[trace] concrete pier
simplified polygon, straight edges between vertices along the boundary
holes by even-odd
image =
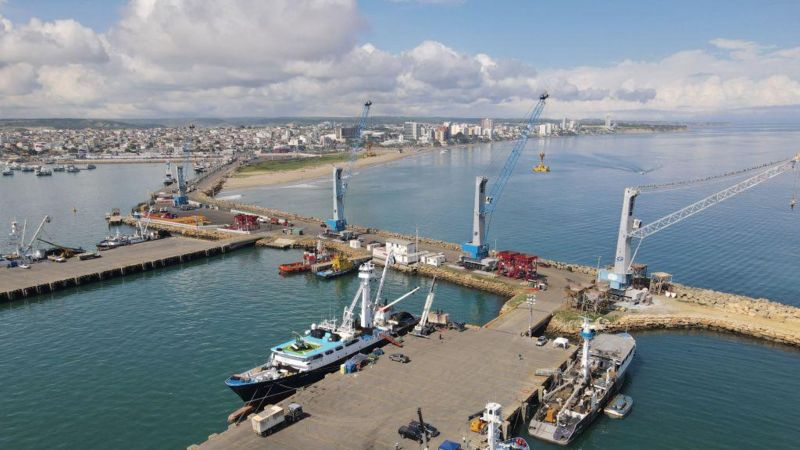
[[[228,252],[252,244],[261,237],[254,235],[238,237],[215,241],[209,241],[179,237],[173,237],[155,240],[102,252],[100,258],[82,261],[75,257],[63,263],[47,261],[32,264],[30,269],[13,268],[0,270],[0,301],[10,301],[93,282],[145,271]]]
[[[482,410],[490,400],[502,404],[508,429],[524,421],[523,411],[529,403],[535,403],[538,391],[548,379],[535,375],[536,369],[554,369],[564,365],[577,348],[558,349],[550,345],[538,348],[531,339],[520,336],[520,331],[528,326],[530,319],[528,309],[519,308],[503,315],[485,327],[473,327],[461,332],[451,330],[425,338],[406,335],[403,348],[383,347],[387,354],[379,358],[376,364],[354,374],[331,373],[321,381],[295,394],[280,404],[301,403],[308,417],[265,438],[255,435],[248,419],[220,434],[212,435],[205,443],[189,448],[214,449],[247,449],[264,448],[289,449],[393,449],[398,441],[403,448],[418,448],[418,443],[399,437],[397,429],[416,418],[416,408],[421,407],[425,420],[438,428],[441,433],[428,447],[435,450],[445,439],[461,442],[465,440],[475,449],[486,437],[469,431],[468,416]],[[389,361],[388,354],[402,351],[412,362],[405,364]],[[535,310],[534,315],[535,324],[540,324],[549,317],[547,311]]]

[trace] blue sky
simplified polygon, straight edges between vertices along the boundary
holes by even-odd
[[[800,1],[712,1],[372,0],[0,0],[0,116],[169,116],[195,114],[214,116],[247,115],[348,115],[367,95],[383,106],[383,114],[412,115],[492,115],[506,118],[524,113],[542,90],[551,91],[551,113],[576,117],[601,117],[608,113],[631,119],[688,119],[800,117]]]
[[[680,50],[708,47],[708,41],[717,38],[739,39],[783,47],[800,45],[800,1],[743,1],[739,0],[721,1],[651,1],[631,0],[599,1],[487,0],[423,1],[359,0],[359,7],[369,26],[359,37],[364,42],[369,42],[384,50],[398,52],[414,47],[422,40],[437,40],[457,50],[472,53],[486,53],[496,57],[520,59],[533,62],[540,68],[552,68],[612,64],[626,59],[649,60],[661,58]],[[28,21],[32,16],[47,20],[72,18],[100,32],[107,31],[119,18],[127,0],[8,0],[2,14],[15,22]]]

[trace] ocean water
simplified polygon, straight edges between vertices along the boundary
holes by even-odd
[[[225,428],[225,419],[240,401],[222,382],[230,374],[253,366],[264,358],[268,347],[332,313],[339,315],[356,290],[355,278],[323,282],[307,276],[278,277],[277,264],[298,258],[298,253],[248,248],[231,254],[0,305],[0,409],[3,413],[0,440],[1,449],[76,448],[183,448]],[[676,134],[582,137],[532,141],[497,210],[490,232],[499,247],[514,247],[558,259],[595,265],[597,254],[610,263],[623,186],[703,176],[791,156],[800,133],[794,128],[705,129]],[[673,332],[637,334],[638,354],[625,390],[637,402],[631,415],[623,421],[600,420],[573,448],[793,448],[800,437],[792,417],[800,399],[793,377],[800,362],[799,350],[723,334]],[[786,174],[644,241],[639,257],[654,269],[672,271],[678,281],[771,298],[793,304],[800,303],[796,274],[798,217],[788,209],[793,179]],[[428,154],[357,172],[346,200],[350,221],[423,234],[460,242],[469,234],[473,179],[493,162],[496,172],[510,145],[504,142],[495,146]],[[73,176],[55,173],[52,179],[17,173],[13,180],[0,179],[0,227],[15,217],[35,222],[47,213],[54,217],[46,232],[55,242],[88,247],[109,233],[102,215],[113,207],[127,210],[161,183],[163,164],[102,166]],[[326,217],[331,201],[328,180],[294,186],[226,192],[242,199]],[[480,324],[494,317],[505,299],[440,283],[435,304],[451,312],[456,319]],[[650,221],[726,185],[722,184],[643,197],[637,206],[642,218]],[[428,281],[391,273],[388,295],[392,298]],[[527,173],[541,147],[545,147],[553,173],[539,176]],[[403,302],[410,311],[421,311],[424,292]]]
[[[138,164],[98,164],[95,170],[82,170],[78,173],[55,172],[50,177],[36,177],[33,172],[24,173],[16,170],[14,177],[0,177],[0,239],[0,252],[8,250],[6,237],[12,220],[16,220],[21,228],[26,219],[28,228],[26,240],[30,238],[46,213],[51,216],[51,222],[45,225],[42,238],[56,244],[93,250],[96,243],[116,231],[110,230],[103,217],[114,208],[119,208],[122,214],[126,214],[138,203],[148,198],[151,193],[161,188],[165,170],[164,163],[142,163]],[[190,175],[190,169],[184,172]]]
[[[547,139],[531,139],[495,210],[489,230],[489,244],[500,249],[510,248],[552,259],[591,265],[613,263],[623,191],[628,186],[701,178],[791,157],[799,150],[800,127],[763,127],[750,129],[719,127],[676,133],[568,137]],[[788,203],[800,187],[796,174],[784,174],[643,240],[635,260],[648,264],[651,271],[671,272],[677,282],[800,305],[800,289],[795,268],[800,264],[800,208],[791,211]],[[345,203],[346,218],[353,223],[414,234],[418,227],[420,234],[454,242],[466,242],[471,234],[475,176],[488,174],[490,187],[513,144],[502,142],[463,149],[455,148],[444,154],[435,151],[358,172],[351,180]],[[224,191],[221,195],[241,196],[239,201],[292,210],[326,219],[331,213],[331,180],[324,179],[292,185]],[[636,201],[636,215],[646,224],[743,179],[739,177],[707,185],[642,195]],[[537,175],[530,171],[542,149],[553,172]]]
[[[292,332],[302,333],[312,323],[333,315],[340,317],[344,307],[351,302],[359,284],[356,276],[323,281],[310,274],[281,278],[277,269],[280,263],[301,258],[298,251],[244,249],[231,254],[41,296],[29,301],[0,305],[0,396],[4,420],[0,430],[0,449],[73,448],[179,449],[205,440],[209,434],[226,429],[225,417],[242,403],[223,383],[231,373],[243,371],[263,362],[270,346],[292,338]],[[436,284],[436,306],[449,311],[454,318],[483,324],[496,316],[505,299],[442,282]],[[420,314],[431,280],[390,272],[383,292],[392,300],[417,286],[424,288],[398,305]]]

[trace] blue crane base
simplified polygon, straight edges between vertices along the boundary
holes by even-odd
[[[463,243],[461,247],[463,252],[465,252],[468,256],[470,258],[474,260],[480,260],[488,256],[488,249],[483,245],[476,245],[471,243]]]
[[[175,206],[180,206],[187,205],[188,203],[188,197],[186,196],[178,195],[173,198],[174,207]]]
[[[632,280],[630,279],[632,278],[630,274],[618,274],[608,270],[602,269],[598,271],[597,281],[608,281],[610,288],[618,290],[623,290],[630,286]]]
[[[345,230],[346,226],[346,221],[342,219],[341,220],[331,219],[326,219],[325,223],[330,231],[336,232],[340,232]]]

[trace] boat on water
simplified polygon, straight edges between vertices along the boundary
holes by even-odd
[[[12,170],[11,167],[7,166],[3,169],[2,174],[2,176],[13,176],[14,174],[13,168]]]
[[[290,263],[282,264],[279,267],[280,274],[284,275],[307,272],[311,270],[311,266],[315,264],[325,262],[330,260],[330,256],[318,240],[316,249],[313,251],[305,251],[303,255],[303,259],[300,261]]]
[[[26,164],[24,164],[20,166],[20,170],[23,172],[34,172],[34,167]]]
[[[56,165],[52,170],[55,172],[65,172],[66,168],[66,166],[62,165]]]
[[[9,166],[11,170],[21,170],[21,165],[18,163],[14,162]]]
[[[92,170],[96,169],[96,166],[93,164],[88,164],[86,168],[88,170]]]
[[[356,267],[345,254],[335,254],[331,260],[331,267],[328,269],[316,272],[316,275],[322,278],[327,279],[335,278],[352,272],[356,270]]]
[[[633,404],[633,399],[629,396],[622,394],[617,394],[608,404],[603,411],[609,418],[618,419],[624,418],[631,411]]]
[[[53,172],[52,170],[46,167],[42,166],[35,170],[35,175],[38,176],[52,176]]]
[[[246,403],[274,403],[292,394],[297,389],[319,381],[327,374],[336,371],[349,358],[358,353],[368,353],[373,349],[392,341],[391,336],[405,333],[417,323],[418,319],[406,312],[393,310],[393,305],[415,293],[420,287],[413,289],[387,305],[380,304],[387,269],[391,262],[387,260],[374,299],[371,293],[371,284],[375,265],[369,261],[359,267],[360,286],[350,305],[345,309],[340,323],[335,319],[326,320],[319,324],[312,324],[308,330],[281,344],[271,347],[268,359],[265,363],[244,372],[232,375],[224,383]],[[356,312],[360,299],[360,313]],[[357,313],[360,319],[356,323]]]
[[[66,167],[66,172],[69,173],[76,173],[80,172],[80,169],[77,167],[71,164]]]
[[[172,174],[170,161],[166,162],[166,171],[163,183],[166,187],[174,183],[174,178]]]
[[[627,333],[609,334],[596,334],[585,318],[580,335],[583,340],[583,349],[570,363],[564,372],[557,372],[543,394],[541,404],[530,422],[528,431],[531,436],[544,441],[560,445],[567,445],[574,441],[599,415],[610,400],[619,390],[623,382],[629,366],[635,354],[636,344],[634,338]]]

